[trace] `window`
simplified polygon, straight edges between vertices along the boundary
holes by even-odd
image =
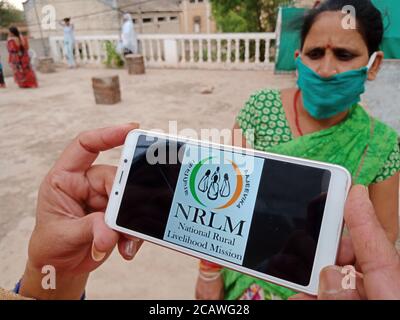
[[[178,17],[176,16],[171,16],[170,19],[170,21],[177,21],[178,19]]]
[[[151,18],[143,18],[143,23],[152,23],[153,19]]]
[[[194,16],[194,23],[193,27],[194,29],[194,33],[200,33],[201,31],[201,18],[200,16],[196,16],[195,18]]]
[[[158,17],[158,22],[165,22],[166,21],[166,17]]]

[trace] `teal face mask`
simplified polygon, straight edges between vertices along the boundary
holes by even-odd
[[[324,78],[320,76],[314,71],[304,64],[300,56],[296,60],[296,64],[298,72],[298,79],[297,83],[302,93],[304,107],[313,118],[321,120],[332,117],[351,108],[352,106],[361,101],[361,96],[365,91],[365,83],[367,79],[369,70],[376,58],[377,53],[373,53],[367,66],[362,68],[341,73],[328,78]]]

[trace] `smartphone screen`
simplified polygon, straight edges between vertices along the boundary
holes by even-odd
[[[118,226],[187,248],[238,265],[306,287],[310,281],[331,176],[331,171],[219,149],[203,147],[190,142],[186,143],[140,135],[135,150],[116,222]]]

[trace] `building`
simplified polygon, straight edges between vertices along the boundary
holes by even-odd
[[[181,3],[182,10],[182,14],[181,33],[215,33],[217,30],[216,24],[212,17],[212,11],[210,2],[207,0],[183,0]]]
[[[118,0],[118,7],[121,12],[131,13],[137,32],[147,34],[162,33],[160,34],[176,33],[180,33],[181,29],[181,16],[182,12],[179,0],[156,0],[147,2],[142,0]]]
[[[28,34],[28,28],[25,23],[17,23],[11,25],[16,26],[22,35],[27,36]],[[2,41],[7,40],[7,39],[9,32],[8,28],[1,28],[0,26],[0,41]]]
[[[119,31],[120,23],[118,19],[119,15],[118,11],[113,6],[113,0],[102,1],[94,0],[76,0],[72,1],[58,0],[27,0],[23,5],[26,20],[29,28],[30,36],[36,38],[58,35],[62,35],[62,29],[58,22],[67,17],[72,17],[73,22],[77,34],[85,35],[106,34],[115,34]],[[57,21],[55,24],[54,19]]]
[[[121,26],[123,13],[131,13],[138,33],[159,33],[163,34],[174,33],[212,33],[217,30],[211,16],[211,6],[208,0],[154,0],[150,1],[136,0],[76,0],[72,1],[60,0],[27,0],[24,4],[24,10],[31,37],[36,38],[58,35],[62,35],[62,29],[58,23],[50,23],[50,19],[54,17],[58,21],[71,16],[77,35],[98,35],[119,34]]]
[[[314,6],[317,1],[318,0],[295,0],[294,2],[297,7],[303,7],[310,8]]]

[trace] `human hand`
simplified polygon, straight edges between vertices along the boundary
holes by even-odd
[[[101,165],[93,165],[99,153],[122,145],[128,133],[132,130],[138,128],[138,124],[131,124],[95,130],[82,133],[66,148],[57,162],[44,179],[40,187],[38,198],[36,224],[30,240],[27,265],[22,281],[20,293],[25,296],[40,299],[58,298],[67,299],[79,299],[83,294],[89,273],[99,267],[108,257],[117,243],[121,255],[127,260],[131,260],[141,245],[141,241],[123,236],[112,230],[105,224],[104,215],[116,172],[116,167]],[[53,266],[56,273],[56,290],[43,290],[41,283],[43,276],[41,270],[44,265]]]
[[[339,300],[350,299],[387,299],[400,300],[400,256],[396,249],[386,235],[377,218],[366,188],[361,186],[354,186],[350,192],[345,208],[345,219],[350,236],[351,243],[347,237],[342,242],[338,260],[338,264],[342,266],[354,264],[355,258],[357,259],[357,265],[361,273],[355,272],[356,280],[356,289],[345,289],[343,285],[343,280],[346,275],[342,267],[334,266],[330,266],[322,270],[320,277],[320,284],[319,288],[318,299],[327,300],[335,299]],[[300,294],[291,298],[292,300],[311,299],[317,298],[304,294]]]

